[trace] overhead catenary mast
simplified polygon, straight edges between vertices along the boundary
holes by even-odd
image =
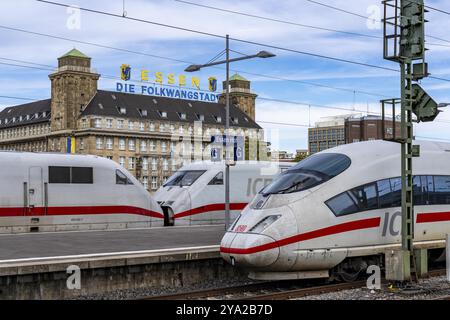
[[[384,59],[400,63],[401,80],[400,78],[401,99],[394,99],[382,100],[383,136],[386,140],[394,141],[401,144],[401,250],[393,253],[391,257],[386,259],[386,278],[390,280],[404,281],[412,279],[411,274],[418,276],[426,273],[427,269],[426,250],[414,250],[413,246],[414,234],[413,172],[413,157],[420,157],[420,150],[418,145],[413,145],[413,122],[428,121],[433,121],[439,112],[435,101],[428,96],[425,92],[416,82],[428,76],[428,65],[425,59],[425,22],[426,9],[423,0],[385,0],[383,25],[384,35]],[[384,123],[386,105],[392,108],[392,136],[387,140]],[[400,138],[396,133],[396,105],[400,105],[400,115],[401,123]],[[416,118],[412,119],[414,113]]]

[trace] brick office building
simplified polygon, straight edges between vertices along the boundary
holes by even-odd
[[[317,122],[315,128],[309,128],[308,139],[309,153],[313,154],[339,145],[362,141],[366,141],[383,139],[383,132],[382,119],[378,116],[343,115],[340,116],[324,118]],[[385,139],[393,139],[393,129],[392,120],[385,119]],[[396,121],[396,137],[400,137],[400,122]]]
[[[148,190],[154,191],[175,171],[182,165],[195,159],[208,159],[209,154],[208,145],[212,135],[223,134],[225,122],[225,109],[223,103],[215,103],[122,93],[98,90],[98,82],[100,75],[91,70],[91,58],[74,49],[58,59],[58,69],[49,76],[51,83],[51,98],[43,100],[6,108],[0,112],[0,150],[32,151],[37,152],[72,152],[83,154],[91,154],[109,158],[124,166],[140,180]],[[249,80],[235,74],[230,80],[231,92],[230,120],[231,134],[244,136],[259,142],[263,135],[262,129],[255,121],[255,99],[257,95],[251,92]],[[218,101],[223,102],[223,96]]]

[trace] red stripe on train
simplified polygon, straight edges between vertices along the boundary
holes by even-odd
[[[47,215],[50,216],[73,215],[90,215],[113,214],[133,214],[164,219],[163,214],[142,208],[130,206],[72,206],[70,207],[48,207],[47,209],[43,207],[27,208],[20,207],[12,208],[0,208],[0,217],[9,217],[13,216],[17,217],[22,216],[43,216]]]
[[[381,217],[373,218],[349,222],[344,223],[320,229],[308,232],[272,242],[262,245],[249,248],[229,248],[221,247],[220,250],[222,253],[241,254],[251,254],[276,248],[299,242],[340,233],[370,228],[379,227],[381,222]]]
[[[450,221],[450,212],[433,212],[431,213],[421,213],[417,215],[416,223],[426,223],[433,222],[446,221]]]
[[[210,212],[215,211],[221,211],[225,210],[225,205],[224,203],[220,203],[218,204],[213,204],[202,206],[179,213],[175,214],[174,215],[174,219],[178,218],[194,215]],[[230,210],[241,210],[245,208],[247,204],[248,203],[230,203]]]

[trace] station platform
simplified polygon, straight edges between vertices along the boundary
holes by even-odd
[[[100,294],[117,290],[133,290],[140,287],[153,288],[167,287],[174,288],[217,280],[225,281],[244,276],[241,271],[234,268],[222,259],[219,251],[221,239],[225,232],[224,225],[211,226],[168,227],[160,228],[108,231],[33,233],[6,235],[0,235],[0,299],[70,299],[85,295]],[[81,290],[72,290],[67,287],[68,269],[76,266],[81,272]]]
[[[100,231],[66,232],[38,233],[32,233],[8,235],[0,235],[0,264],[13,260],[23,260],[41,258],[53,258],[83,255],[115,254],[145,251],[162,251],[168,249],[178,249],[211,246],[218,246],[225,232],[224,225],[211,226],[167,227],[156,228]]]

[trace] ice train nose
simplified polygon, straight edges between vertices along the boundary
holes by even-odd
[[[280,253],[279,247],[276,245],[276,241],[272,238],[266,235],[243,233],[239,233],[227,232],[222,240],[220,251],[223,258],[228,262],[234,266],[241,267],[254,267],[252,268],[266,267],[271,265],[277,261]]]

